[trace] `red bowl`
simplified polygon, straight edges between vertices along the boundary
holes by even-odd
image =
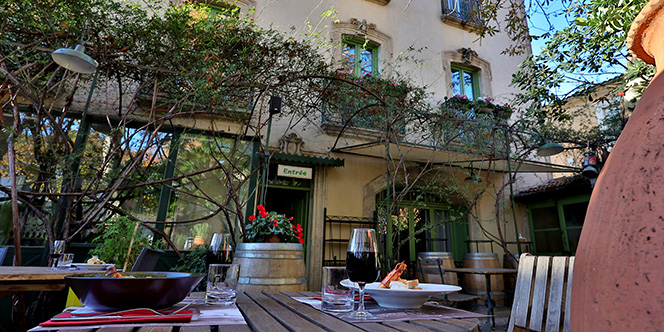
[[[95,310],[118,310],[136,308],[146,308],[159,309],[169,307],[183,300],[197,285],[204,276],[199,274],[172,272],[122,272],[123,278],[106,277],[102,274],[78,275],[65,277],[66,282],[83,304]]]

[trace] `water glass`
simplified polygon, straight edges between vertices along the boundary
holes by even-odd
[[[206,291],[206,303],[213,305],[230,305],[235,304],[236,300],[237,287],[239,278],[240,268],[240,264],[210,264],[208,272],[208,277]]]
[[[58,261],[58,268],[61,269],[65,269],[70,268],[72,263],[73,263],[74,254],[72,253],[63,253],[60,257]]]
[[[338,312],[349,312],[353,310],[354,298],[354,290],[341,285],[341,281],[348,278],[345,267],[323,267],[322,282],[322,288],[321,309],[325,311]]]

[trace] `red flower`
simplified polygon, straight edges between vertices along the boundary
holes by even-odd
[[[273,226],[277,226],[278,224],[277,220],[273,220]]]
[[[258,205],[257,208],[259,211],[264,212],[266,211],[263,205]]]
[[[293,217],[291,217],[290,216],[289,221],[293,221]]]
[[[249,216],[248,220],[251,221],[255,221],[256,219],[257,218],[253,215]]]
[[[622,91],[621,91],[619,92],[618,93],[619,96],[623,96],[626,94]]]
[[[264,211],[259,211],[262,218],[266,218],[268,215],[269,214]]]
[[[300,238],[299,241],[300,244],[304,244],[304,239]]]

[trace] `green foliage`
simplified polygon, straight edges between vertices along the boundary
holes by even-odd
[[[117,217],[101,225],[99,231],[100,233],[92,242],[100,245],[90,251],[90,254],[96,256],[107,263],[113,263],[119,268],[123,267],[125,262],[128,262],[127,270],[129,270],[137,258],[143,247],[153,247],[150,243],[150,239],[143,235],[143,231],[144,227],[140,227],[139,222],[123,217]],[[132,238],[133,240],[131,254],[127,255]],[[139,225],[137,230],[136,225]]]
[[[631,110],[625,103],[634,102],[623,98],[629,90],[638,97],[653,76],[654,68],[630,57],[625,47],[625,40],[632,22],[647,0],[571,0],[562,2],[567,10],[562,14],[570,24],[552,35],[538,56],[529,56],[521,65],[520,71],[513,76],[512,84],[521,90],[514,101],[515,105],[528,106],[515,127],[520,130],[538,133],[530,143],[543,142],[544,136],[553,141],[570,143],[583,149],[589,142],[591,146],[606,148],[612,145],[622,129]],[[569,110],[568,100],[592,99],[599,86],[606,90],[605,101],[617,104],[601,126],[578,125],[578,115]],[[560,93],[562,87],[566,93]]]
[[[205,244],[206,245],[196,246],[193,250],[189,252],[184,254],[180,260],[178,261],[178,265],[174,266],[171,270],[172,271],[194,273],[199,273],[204,275],[203,280],[199,284],[194,291],[204,291],[207,283],[207,276],[206,265],[205,263],[207,250],[209,245]]]

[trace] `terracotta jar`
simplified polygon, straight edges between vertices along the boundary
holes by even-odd
[[[576,255],[572,286],[571,331],[656,331],[664,329],[664,74],[664,0],[651,0],[642,11],[633,23],[628,36],[628,47],[632,54],[649,63],[657,65],[657,74],[646,90],[611,153],[596,183],[590,202]]]

